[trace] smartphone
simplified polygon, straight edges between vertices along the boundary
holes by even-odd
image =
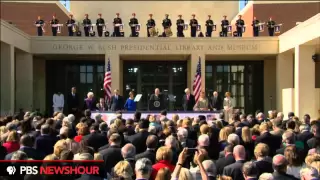
[[[189,153],[194,153],[199,150],[198,149],[198,148],[188,148],[187,151]]]

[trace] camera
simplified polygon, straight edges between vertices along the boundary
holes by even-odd
[[[313,57],[312,58],[314,62],[319,62],[320,61],[319,54],[315,54],[311,56]]]

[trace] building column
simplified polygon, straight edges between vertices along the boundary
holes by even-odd
[[[276,95],[276,82],[275,84],[277,74],[275,73],[271,73],[273,68],[274,70],[276,67],[276,60],[272,59],[267,59],[269,60],[264,60],[264,108],[265,112],[276,109],[276,102],[278,97]]]
[[[188,68],[188,80],[189,80],[187,84],[193,94],[193,84],[195,77],[196,72],[199,60],[200,57],[201,61],[201,88],[204,92],[205,88],[205,54],[198,54],[194,53],[196,54],[191,54],[191,59],[189,65],[190,63],[190,68]]]
[[[284,112],[283,106],[287,106],[283,103],[287,103],[291,104],[291,108],[287,111],[293,111],[294,109],[293,105],[291,103],[287,102],[283,102],[283,90],[291,88],[290,89],[294,88],[293,84],[294,78],[294,71],[293,73],[294,67],[294,61],[293,54],[290,52],[286,52],[282,53],[277,56],[276,65],[276,109],[279,111]],[[272,72],[271,70],[269,73]]]
[[[316,106],[317,104],[316,94],[315,83],[315,64],[313,60],[312,61],[312,56],[315,52],[315,48],[312,46],[302,46],[304,45],[295,47],[294,73],[294,82],[295,90],[294,95],[295,103],[295,108],[294,113],[301,119],[305,113],[309,113],[312,118],[318,117],[318,114]]]
[[[33,108],[36,109],[40,109],[41,112],[44,112],[46,109],[46,60],[41,58],[33,58],[33,71],[34,69],[33,76],[34,88],[33,95],[34,99],[33,104]]]
[[[20,51],[16,53],[16,68],[15,66],[16,72],[16,110],[22,108],[27,111],[29,111],[33,110],[33,99],[34,89],[33,68],[33,59],[32,54],[31,54],[24,52]]]
[[[120,62],[120,58],[119,54],[106,54],[105,57],[105,68],[107,68],[108,59],[110,59],[111,72],[112,84],[111,82],[112,94],[114,89],[118,89],[120,90],[120,94],[123,94],[122,81],[123,81],[122,76],[122,63]]]
[[[1,72],[1,99],[0,114],[10,114],[14,113],[15,107],[15,49],[13,45],[6,44],[1,42]]]

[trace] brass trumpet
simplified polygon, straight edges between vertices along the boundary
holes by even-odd
[[[72,31],[75,32],[76,32],[76,24],[72,24]]]

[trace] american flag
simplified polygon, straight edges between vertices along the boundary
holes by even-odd
[[[111,70],[110,59],[108,58],[107,68],[105,73],[104,82],[104,88],[106,92],[106,100],[109,102],[111,98]]]
[[[197,102],[200,96],[201,88],[201,59],[199,56],[199,61],[197,67],[195,78],[193,84],[193,90],[195,98],[196,103]]]

